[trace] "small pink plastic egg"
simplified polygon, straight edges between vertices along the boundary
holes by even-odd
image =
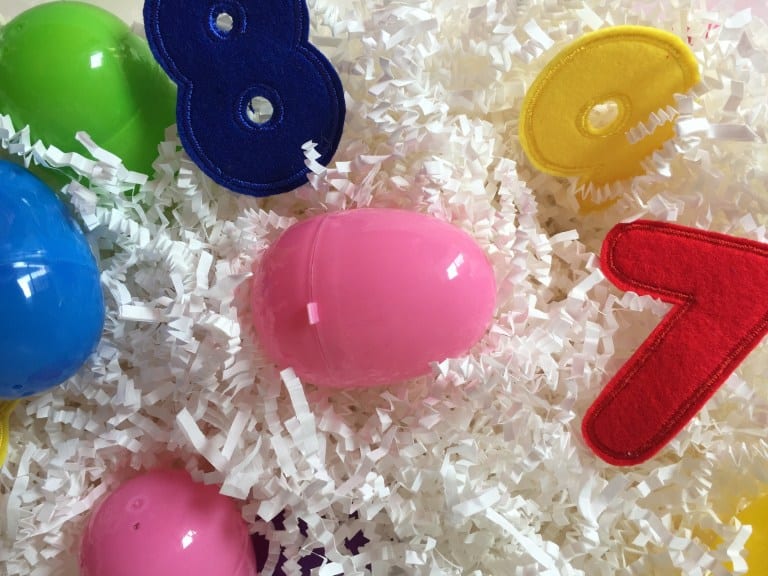
[[[389,209],[360,209],[316,216],[290,227],[267,251],[256,266],[252,285],[253,315],[257,337],[269,357],[281,367],[292,367],[300,378],[317,385],[331,387],[369,387],[397,382],[430,373],[430,363],[465,354],[484,334],[494,313],[496,289],[493,270],[484,252],[468,234],[450,224],[420,213]]]
[[[82,540],[80,558],[81,576],[254,576],[258,574],[254,552],[246,525],[233,501],[219,493],[216,487],[194,482],[187,472],[178,470],[156,470],[134,478],[121,485],[100,504],[91,515]]]

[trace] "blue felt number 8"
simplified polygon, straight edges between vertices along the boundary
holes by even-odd
[[[157,60],[179,87],[177,122],[180,139],[189,156],[212,179],[231,190],[256,196],[266,196],[291,190],[305,183],[308,171],[302,146],[309,141],[314,142],[322,164],[329,163],[341,139],[345,113],[343,89],[339,77],[331,64],[309,41],[309,15],[305,0],[145,0],[144,17],[148,42]]]

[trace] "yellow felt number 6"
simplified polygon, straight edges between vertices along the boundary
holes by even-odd
[[[599,186],[643,174],[642,161],[674,136],[674,126],[668,122],[657,127],[650,135],[631,143],[628,132],[642,123],[647,123],[652,114],[675,103],[674,95],[688,92],[699,80],[698,64],[692,52],[682,39],[669,32],[642,26],[617,26],[586,34],[559,53],[538,76],[525,97],[519,125],[520,140],[529,159],[538,170],[558,176],[577,176],[581,182]]]

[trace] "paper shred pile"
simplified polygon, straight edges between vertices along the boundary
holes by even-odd
[[[301,574],[302,558],[315,557],[313,575],[691,575],[744,573],[743,545],[751,530],[732,519],[740,504],[761,492],[768,468],[768,346],[763,342],[700,413],[658,457],[633,468],[616,468],[597,460],[580,439],[580,420],[598,392],[668,310],[666,304],[617,291],[600,274],[596,253],[607,230],[619,221],[639,217],[671,221],[764,241],[768,222],[768,24],[747,11],[709,10],[699,1],[460,0],[309,0],[313,40],[339,70],[347,92],[347,124],[338,153],[327,169],[315,163],[311,142],[305,147],[311,182],[295,192],[259,201],[215,186],[187,159],[171,127],[149,178],[126,171],[118,159],[80,133],[91,159],[35,144],[6,117],[0,118],[0,139],[7,154],[26,163],[68,168],[79,176],[60,192],[77,214],[99,256],[108,311],[103,341],[89,364],[64,386],[22,402],[13,414],[9,461],[0,473],[0,570],[7,576],[77,575],[78,540],[92,505],[123,480],[155,466],[182,463],[198,479],[241,501],[244,518],[269,542],[262,574]],[[251,266],[288,225],[313,214],[365,206],[396,207],[435,215],[468,231],[486,251],[498,275],[498,307],[488,335],[468,356],[436,364],[432,375],[403,386],[351,392],[326,391],[298,381],[291,369],[281,372],[262,356],[248,318]],[[649,175],[595,193],[620,198],[605,212],[579,215],[576,183],[540,175],[525,160],[515,133],[523,95],[550,57],[585,31],[622,23],[653,25],[688,37],[701,66],[703,83],[666,113],[677,122],[678,138],[648,162]]]

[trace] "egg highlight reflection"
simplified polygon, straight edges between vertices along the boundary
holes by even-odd
[[[97,263],[84,235],[64,205],[46,185],[22,167],[0,160],[0,319],[0,399],[13,399],[32,395],[57,385],[75,374],[97,346],[104,324],[104,305]]]
[[[128,25],[112,13],[91,4],[69,1],[56,1],[38,5],[20,14],[0,29],[0,113],[10,115],[17,129],[29,124],[32,137],[64,150],[85,153],[85,149],[74,139],[77,131],[85,131],[101,146],[118,155],[129,169],[150,173],[166,128],[175,123],[175,86],[156,63],[145,41],[133,33]]]
[[[184,470],[155,470],[127,481],[110,494],[92,513],[83,536],[80,554],[80,576],[257,576],[256,560],[247,527],[233,501],[219,493],[217,487],[196,483]]]
[[[447,223],[419,213],[389,209],[358,209],[313,217],[288,229],[257,263],[252,285],[253,315],[257,338],[270,358],[281,367],[292,367],[300,378],[317,385],[331,387],[366,387],[394,383],[430,373],[430,363],[465,354],[484,334],[494,313],[496,288],[493,270],[483,250],[468,234]]]

